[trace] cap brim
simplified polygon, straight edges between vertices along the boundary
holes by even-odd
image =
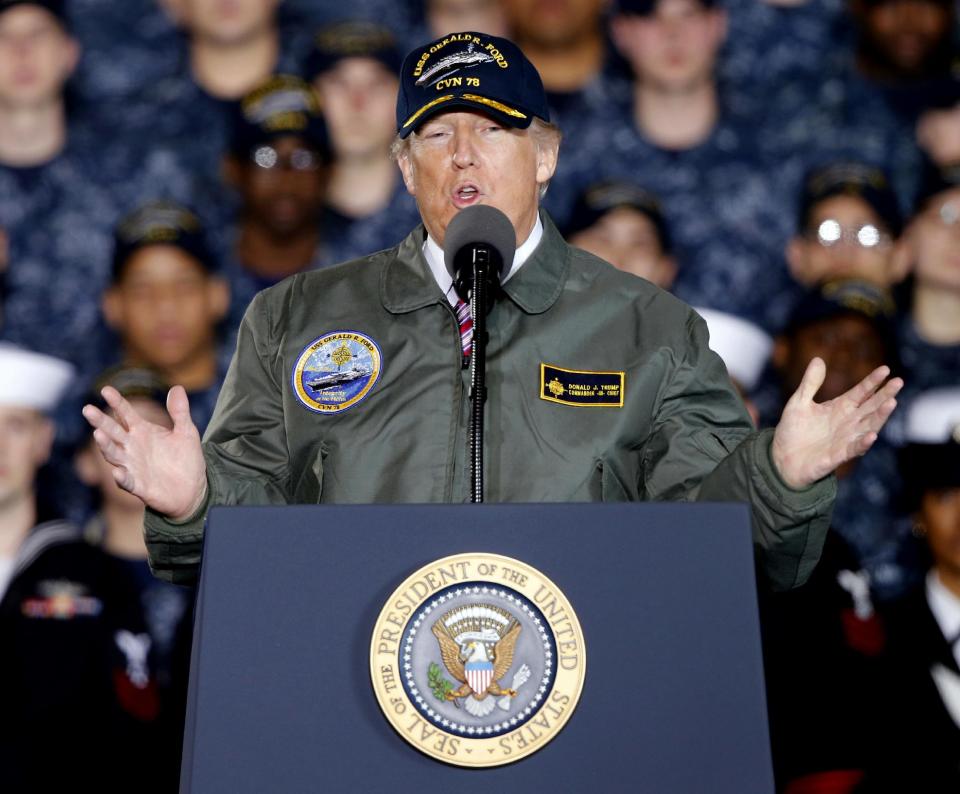
[[[484,96],[470,93],[461,95],[451,94],[437,97],[424,105],[408,117],[398,132],[400,137],[405,138],[432,117],[457,109],[464,109],[478,111],[509,127],[525,129],[532,123],[533,115],[525,110],[511,106]]]

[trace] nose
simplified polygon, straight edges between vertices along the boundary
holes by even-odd
[[[453,163],[456,168],[465,169],[475,165],[476,161],[476,152],[471,135],[467,132],[459,131],[455,133],[453,143]]]

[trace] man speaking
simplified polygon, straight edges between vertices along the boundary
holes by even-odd
[[[659,289],[565,243],[538,203],[558,163],[559,131],[549,123],[544,88],[535,69],[509,40],[461,32],[411,52],[402,66],[394,155],[424,222],[396,247],[340,266],[292,277],[254,298],[240,327],[237,348],[203,443],[190,419],[186,394],[178,385],[167,396],[173,430],[148,423],[112,389],[103,390],[114,417],[86,405],[85,414],[120,486],[139,496],[149,508],[146,528],[152,566],[161,578],[188,583],[196,576],[205,517],[211,505],[300,503],[463,502],[469,494],[469,358],[472,348],[469,314],[460,305],[443,257],[448,225],[461,210],[481,203],[502,210],[515,230],[516,254],[505,264],[500,295],[488,316],[485,498],[492,502],[679,500],[748,501],[752,506],[755,546],[763,569],[775,587],[788,588],[805,580],[819,556],[835,492],[834,468],[869,449],[893,408],[901,383],[882,366],[843,397],[819,405],[812,400],[825,376],[824,362],[814,358],[775,431],[755,432],[718,358],[708,347],[706,325],[690,308]]]

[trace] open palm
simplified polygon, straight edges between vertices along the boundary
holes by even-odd
[[[91,405],[84,406],[83,415],[94,428],[94,438],[105,458],[113,467],[114,478],[120,487],[137,496],[149,507],[176,520],[189,517],[201,504],[206,492],[206,472],[199,433],[190,416],[188,398],[182,386],[171,388],[167,398],[167,409],[174,424],[170,429],[144,419],[116,389],[108,386],[103,389],[102,395],[114,413],[113,417]]]
[[[879,367],[846,393],[830,401],[819,403],[813,401],[826,376],[826,366],[822,359],[814,358],[807,367],[800,385],[787,403],[775,431],[771,454],[781,476],[787,484],[795,488],[803,488],[830,474],[844,463],[865,453],[875,442],[881,429],[896,406],[895,397],[904,384],[900,377],[886,381],[891,371],[885,366]]]

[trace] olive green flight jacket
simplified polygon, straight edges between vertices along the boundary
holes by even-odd
[[[777,474],[769,452],[773,431],[755,432],[720,358],[709,349],[705,323],[692,309],[660,289],[566,243],[544,213],[544,237],[532,256],[511,278],[489,316],[485,434],[485,499],[489,502],[531,502],[661,500],[746,501],[752,506],[755,553],[773,588],[786,589],[805,582],[820,555],[837,487],[832,476],[801,490],[790,489]],[[255,296],[240,327],[237,347],[203,444],[208,483],[208,500],[192,519],[177,524],[149,511],[145,523],[150,562],[158,577],[185,584],[195,580],[209,505],[316,503],[420,503],[469,501],[469,369],[463,368],[458,322],[421,253],[426,231],[420,225],[397,247],[328,269],[296,275]],[[317,414],[297,397],[293,371],[304,350],[319,338],[336,331],[358,332],[376,343],[382,355],[379,379],[364,399],[346,410]],[[573,391],[592,372],[603,372],[608,391],[600,397]],[[553,387],[541,382],[541,365],[549,366],[544,377],[560,375]]]

